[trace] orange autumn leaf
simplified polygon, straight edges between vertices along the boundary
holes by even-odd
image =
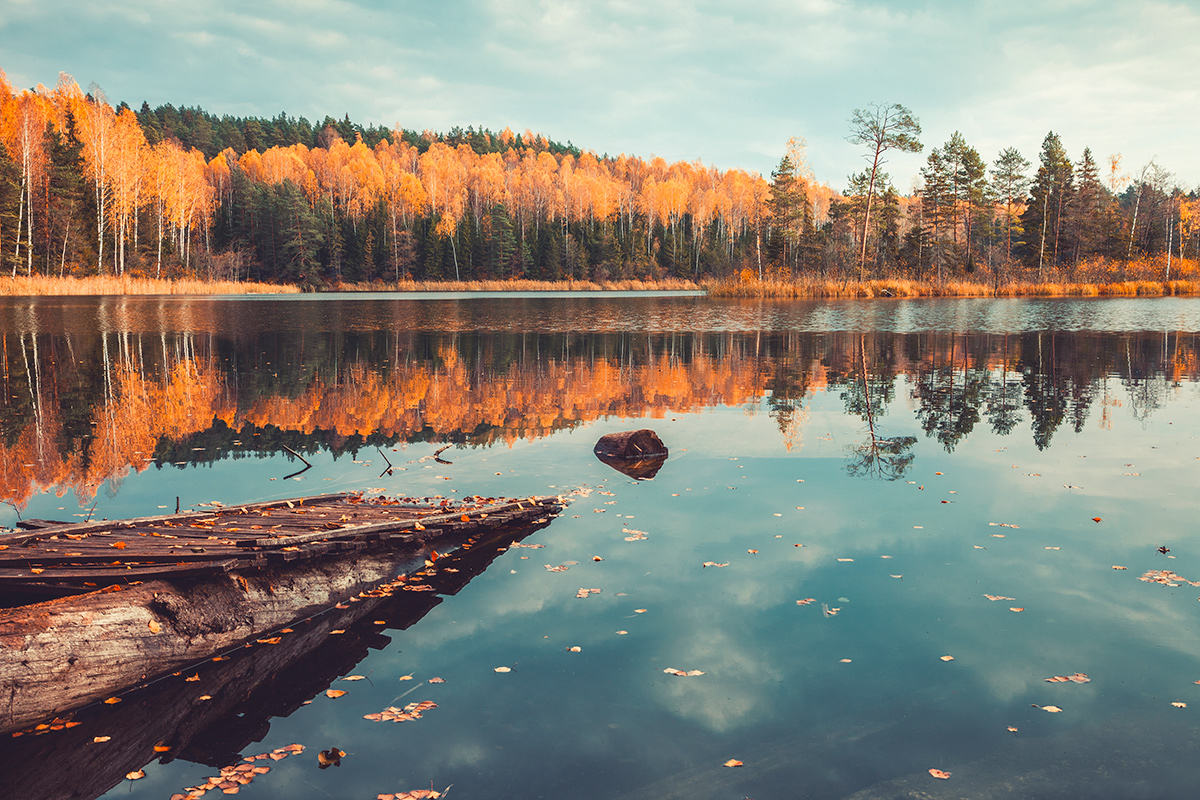
[[[743,762],[739,760],[733,759],[729,759],[728,761],[724,762],[723,766],[733,768],[740,767],[744,766]]]
[[[325,691],[326,695],[331,698],[337,698],[342,696],[346,694],[346,690],[329,689]]]
[[[111,546],[117,549],[126,549],[126,543],[122,541],[118,541],[111,544]]]
[[[132,772],[126,774],[125,778],[129,780],[137,780],[145,777],[145,772],[140,770]]]
[[[949,779],[951,773],[938,769],[932,768],[928,770],[929,774],[935,778],[942,779]]]
[[[121,702],[121,698],[115,697],[111,697],[103,701],[106,704],[113,705]]]
[[[154,751],[160,753],[169,751],[170,747],[160,743],[154,746]]]
[[[1102,520],[1102,518],[1098,517],[1093,517],[1092,520],[1097,523],[1101,522]]]

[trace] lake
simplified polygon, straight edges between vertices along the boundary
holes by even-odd
[[[165,755],[102,743],[109,707],[80,711],[90,747],[109,747],[121,770],[146,773],[79,796],[169,798],[242,758],[301,743],[304,754],[262,762],[273,768],[239,790],[248,797],[353,798],[431,788],[461,798],[610,798],[1181,797],[1200,784],[1196,714],[1200,712],[1200,554],[1195,535],[1200,463],[1200,299],[748,301],[685,296],[329,296],[313,298],[0,298],[4,391],[0,406],[0,521],[139,517],[171,510],[349,490],[421,497],[561,495],[572,502],[560,517],[482,566],[478,575],[327,654],[342,680],[312,682],[302,664],[284,667],[214,724],[178,730]],[[652,427],[671,451],[654,480],[634,480],[596,460],[591,449],[603,433]],[[6,770],[53,770],[54,733],[0,745]],[[405,723],[367,721],[364,715],[424,700],[437,704]],[[319,770],[316,752],[345,750],[340,766]],[[202,686],[227,665],[206,663],[194,671]],[[155,698],[169,697],[182,675],[160,680]]]

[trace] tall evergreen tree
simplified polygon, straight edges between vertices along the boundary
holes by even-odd
[[[998,201],[1004,205],[1004,217],[1003,226],[1005,238],[1006,259],[1012,261],[1013,235],[1020,237],[1024,231],[1016,212],[1017,203],[1023,200],[1030,183],[1027,172],[1032,164],[1015,147],[1008,147],[1000,153],[991,170],[992,186]]]
[[[1052,131],[1045,137],[1039,157],[1040,164],[1031,189],[1030,198],[1021,220],[1026,232],[1026,259],[1041,271],[1047,264],[1058,265],[1064,254],[1060,248],[1065,218],[1070,209],[1074,194],[1073,168],[1058,135]]]

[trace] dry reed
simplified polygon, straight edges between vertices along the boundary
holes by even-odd
[[[599,291],[699,291],[703,287],[689,280],[667,278],[659,280],[566,281],[545,281],[521,279],[509,280],[440,281],[361,282],[340,284],[332,288],[339,291],[358,292],[504,292]]]
[[[33,276],[0,277],[0,296],[62,295],[208,295],[231,294],[291,294],[300,292],[297,286],[234,281],[209,281],[193,279],[174,279],[170,280],[124,276],[59,277]]]

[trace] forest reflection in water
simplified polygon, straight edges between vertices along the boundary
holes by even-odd
[[[803,447],[808,404],[818,392],[838,396],[846,414],[862,420],[862,439],[846,447],[845,469],[854,475],[892,480],[903,476],[912,462],[912,413],[923,435],[950,452],[981,426],[1001,436],[1030,437],[1040,451],[1064,428],[1080,431],[1090,417],[1107,427],[1116,408],[1144,421],[1182,384],[1197,380],[1197,333],[1028,332],[1019,334],[928,332],[537,333],[404,331],[112,332],[24,333],[10,330],[2,335],[4,397],[0,404],[0,499],[21,508],[40,491],[71,491],[84,503],[103,485],[153,465],[178,467],[226,459],[328,450],[336,457],[405,442],[434,441],[477,447],[539,438],[607,417],[653,418],[723,406],[764,407],[778,428],[779,446],[791,452]]]

